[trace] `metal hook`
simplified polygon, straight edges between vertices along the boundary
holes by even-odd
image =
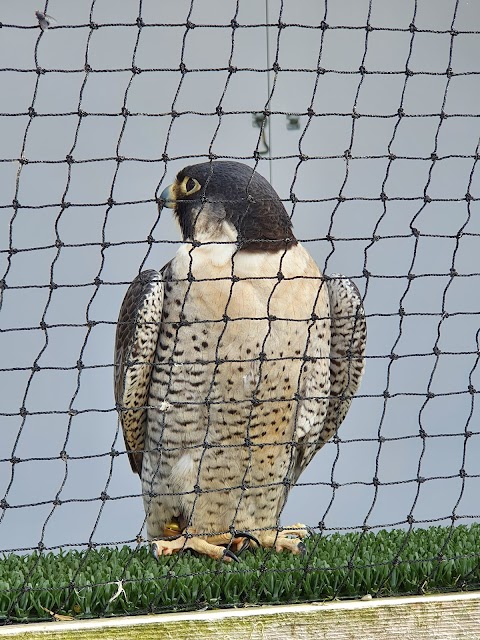
[[[261,112],[253,112],[252,115],[252,126],[261,129],[261,142],[263,145],[263,149],[257,151],[261,155],[267,155],[270,149],[267,141],[266,134],[266,123],[268,116]]]

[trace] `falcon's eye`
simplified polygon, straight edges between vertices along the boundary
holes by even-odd
[[[187,176],[182,180],[180,187],[183,196],[189,196],[195,193],[200,190],[201,186],[197,180],[193,178]]]

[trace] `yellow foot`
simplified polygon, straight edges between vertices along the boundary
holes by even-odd
[[[297,523],[287,527],[280,527],[279,533],[283,536],[288,536],[297,537],[301,539],[308,537],[311,533],[311,529],[305,525],[301,523]]]
[[[310,535],[309,528],[302,524],[298,523],[288,527],[282,528],[278,531],[265,532],[260,536],[261,546],[269,548],[273,548],[278,552],[285,550],[297,555],[306,553],[306,549],[305,545],[301,540],[309,535]]]
[[[155,558],[162,556],[171,555],[189,549],[198,553],[212,558],[218,560],[224,560],[228,562],[235,561],[239,561],[235,554],[225,547],[212,544],[197,536],[187,537],[182,534],[173,539],[151,541],[151,549]]]
[[[235,553],[240,553],[253,543],[254,546],[260,546],[258,539],[248,532],[239,531],[232,534],[228,533],[208,536],[208,542],[204,536],[195,535],[195,532],[189,529],[188,536],[181,532],[176,527],[175,523],[169,523],[164,529],[165,539],[156,540],[151,543],[152,554],[157,558],[163,555],[169,555],[189,549],[201,554],[206,555],[214,559],[221,559],[229,562],[233,560],[238,562],[239,560]]]

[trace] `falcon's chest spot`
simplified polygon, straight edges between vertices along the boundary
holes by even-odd
[[[158,380],[162,389],[161,394],[167,394],[171,402],[197,402],[199,398],[206,398],[212,383],[212,377],[216,359],[216,348],[219,338],[218,332],[220,329],[217,323],[212,323],[199,316],[198,309],[192,308],[190,297],[181,298],[172,282],[172,291],[168,292],[166,297],[156,355],[156,374],[153,380]],[[200,407],[186,405],[182,412],[196,411]],[[186,423],[191,421],[188,416],[182,414],[181,420]]]

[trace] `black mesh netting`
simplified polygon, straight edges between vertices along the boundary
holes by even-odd
[[[316,531],[292,574],[267,550],[234,567],[243,582],[229,602],[252,600],[249,570],[265,581],[268,601],[314,599],[316,586],[299,596],[288,581],[324,580],[326,597],[401,590],[391,579],[393,570],[413,559],[419,529],[442,526],[403,590],[416,593],[431,576],[443,575],[443,559],[471,558],[457,586],[478,575],[480,443],[476,397],[479,380],[479,189],[480,7],[466,0],[388,0],[313,0],[130,2],[83,0],[66,5],[52,0],[40,8],[27,0],[2,7],[0,30],[0,511],[0,552],[36,557],[21,576],[7,567],[0,576],[0,609],[8,620],[28,615],[40,618],[58,610],[87,615],[105,613],[122,601],[123,611],[222,605],[223,594],[204,595],[226,565],[204,567],[199,559],[183,555],[158,564],[146,555],[141,485],[128,464],[113,394],[113,344],[119,308],[128,285],[141,270],[162,268],[179,247],[179,235],[169,209],[158,209],[160,194],[183,166],[211,159],[232,159],[249,164],[271,181],[292,217],[295,232],[325,274],[341,273],[353,279],[362,295],[369,333],[364,380],[338,436],[325,445],[291,491],[281,524],[304,522]],[[81,551],[56,590],[38,577],[39,560],[57,563],[59,549]],[[397,536],[385,557],[360,553],[365,539],[384,528]],[[128,545],[121,556],[103,556],[104,577],[83,572],[98,547]],[[475,542],[459,551],[449,547],[463,524]],[[184,603],[175,590],[181,572],[194,578]],[[85,601],[87,586],[97,584],[106,590],[102,599]],[[335,560],[334,532],[350,534],[337,542],[347,555]],[[383,571],[371,584],[365,566]],[[140,602],[125,586],[150,594]],[[333,587],[327,582],[337,569],[344,572]]]

